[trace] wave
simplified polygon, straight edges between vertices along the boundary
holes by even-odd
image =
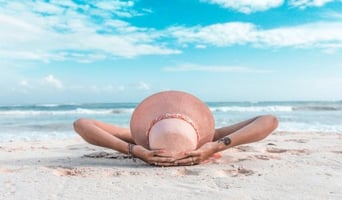
[[[251,107],[245,106],[223,106],[219,107],[210,107],[210,110],[213,112],[273,112],[277,111],[284,112],[289,112],[293,111],[293,108],[290,106],[249,106]]]
[[[80,106],[83,104],[22,104],[24,105],[19,104],[15,104],[13,105],[0,105],[0,109],[13,109],[18,108],[22,109],[35,108],[49,108],[66,107],[71,107]]]
[[[296,111],[340,111],[342,110],[342,106],[323,106],[319,105],[317,106],[301,106],[293,107],[293,110]]]
[[[35,107],[20,107],[0,108],[0,116],[26,116],[49,115],[107,115],[128,114],[132,114],[134,110],[134,106],[130,105],[123,105],[112,108],[107,105],[105,107],[93,106],[93,105],[86,107],[87,106],[77,107],[61,107],[61,105],[53,104],[46,104],[44,105],[40,105]],[[240,105],[212,105],[208,108],[214,113],[227,112],[239,112],[243,113],[256,112],[307,112],[342,111],[342,105]]]
[[[330,125],[326,124],[318,123],[315,124],[311,123],[307,123],[299,122],[301,123],[295,122],[283,122],[279,123],[279,128],[278,126],[277,131],[282,131],[299,132],[327,132],[342,133],[342,126],[339,124]]]
[[[134,109],[132,108],[112,109],[92,109],[76,108],[78,109],[70,110],[4,110],[0,111],[0,116],[4,116],[8,115],[13,116],[34,115],[34,116],[39,115],[75,115],[79,114],[90,115],[102,115],[119,114],[132,113]]]
[[[40,107],[58,107],[61,105],[59,104],[38,104],[33,106]]]
[[[274,105],[276,106],[228,106],[210,107],[211,112],[286,112],[305,111],[342,111],[342,106],[325,106],[321,105],[309,106],[278,106]]]

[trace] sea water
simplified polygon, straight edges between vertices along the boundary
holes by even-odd
[[[23,140],[38,140],[74,137],[75,133],[72,126],[74,121],[79,118],[91,118],[124,127],[129,127],[130,117],[134,109],[138,105],[135,103],[89,103],[87,104],[54,104],[22,105],[0,106],[0,141]],[[215,117],[216,127],[227,126],[259,115],[272,114],[278,117],[280,123],[277,130],[282,131],[298,131],[311,132],[313,131],[342,133],[342,101],[334,102],[315,102],[312,101],[308,102],[206,102]]]

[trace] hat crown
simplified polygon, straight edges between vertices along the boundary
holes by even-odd
[[[197,148],[207,142],[212,141],[214,135],[215,129],[214,121],[212,113],[205,103],[204,103],[196,97],[188,93],[177,91],[164,91],[152,95],[143,100],[135,109],[132,115],[130,125],[132,136],[136,144],[141,145],[148,149],[150,148],[149,141],[149,133],[152,129],[154,121],[167,113],[176,114],[184,116],[192,122],[194,129],[196,129],[198,133],[197,144]],[[164,121],[165,120],[162,120],[154,125]],[[187,122],[182,122],[189,124]]]
[[[149,143],[150,149],[164,149],[167,153],[172,155],[172,156],[177,158],[179,157],[183,157],[182,153],[196,149],[198,142],[197,132],[195,130],[192,125],[181,119],[175,118],[169,118],[160,121],[155,124],[151,129],[149,135]]]

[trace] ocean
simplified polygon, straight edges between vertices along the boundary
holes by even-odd
[[[86,104],[48,104],[0,106],[0,142],[6,141],[23,140],[40,140],[66,138],[75,136],[72,125],[74,120],[82,117],[87,118],[91,118],[125,127],[129,127],[130,117],[137,103],[88,103]],[[298,131],[309,132],[313,131],[342,133],[342,101],[330,102],[316,102],[312,101],[308,102],[301,101],[299,102],[206,102],[213,113],[215,119],[216,127],[226,126],[256,116],[266,114],[272,114],[278,117],[280,123],[277,130],[282,131]]]

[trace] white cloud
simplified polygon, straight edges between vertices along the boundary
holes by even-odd
[[[19,85],[18,89],[17,87],[13,87],[12,90],[13,92],[17,92],[25,94],[27,94],[34,90],[35,89],[34,86],[35,85],[33,85],[26,80],[21,80],[18,85]]]
[[[48,4],[43,1],[27,1],[19,3],[15,1],[9,1],[0,5],[0,59],[11,59],[34,60],[48,62],[52,60],[75,60],[81,62],[90,62],[111,57],[125,57],[129,58],[141,55],[151,55],[177,54],[181,51],[165,47],[155,41],[161,37],[160,33],[152,29],[140,28],[133,26],[121,19],[111,20],[111,15],[117,11],[121,13],[126,12],[133,14],[133,2],[115,1],[97,1],[92,5],[77,5],[71,1],[53,1]],[[94,16],[98,19],[102,18],[104,23],[94,22]],[[83,13],[78,11],[83,9]]]
[[[134,3],[133,1],[124,1],[116,0],[113,0],[109,1],[98,1],[94,3],[94,5],[104,10],[109,10],[113,11],[114,10],[119,10],[127,7],[131,7],[135,4]]]
[[[27,81],[25,80],[21,80],[23,81],[20,81],[19,85],[23,87],[28,87],[29,85]]]
[[[326,44],[322,45],[323,51],[328,54],[332,54],[336,53],[339,49],[342,49],[342,43],[338,43],[340,44]]]
[[[195,48],[200,49],[204,49],[208,47],[205,45],[199,44],[195,46],[197,47]]]
[[[64,8],[76,9],[81,6],[76,4],[72,1],[68,0],[51,0],[49,1],[55,5],[60,6]]]
[[[37,60],[45,62],[49,62],[49,59],[50,61],[52,57],[54,60],[58,60],[57,57],[58,59],[57,55],[55,55],[43,52],[38,52],[40,51],[35,52],[31,52],[24,50],[13,51],[5,50],[0,50],[0,58],[6,59],[9,60]]]
[[[303,9],[307,7],[320,7],[326,4],[327,3],[332,2],[337,0],[290,0],[288,3],[290,6],[298,7],[302,9]],[[339,1],[341,0],[338,0]]]
[[[259,11],[263,11],[281,6],[284,2],[284,0],[200,0],[203,2],[207,2],[213,4],[217,4],[224,8],[227,8],[231,9],[247,14],[253,13]]]
[[[267,70],[262,70],[252,69],[247,67],[235,66],[213,66],[207,65],[205,66],[188,63],[189,64],[183,64],[178,66],[172,67],[164,67],[163,69],[164,71],[173,72],[189,72],[193,71],[206,72],[214,72],[221,73],[230,72],[253,73],[267,73],[272,72]]]
[[[43,78],[43,83],[54,87],[57,89],[62,89],[63,87],[63,85],[61,81],[57,79],[52,75],[49,75]]]
[[[278,28],[269,30],[264,30],[259,32],[260,38],[260,43],[270,46],[282,47],[291,46],[305,48],[317,47],[322,48],[326,48],[330,45],[342,44],[342,23],[335,23],[320,22],[302,25],[291,27]]]
[[[48,3],[41,1],[37,1],[34,6],[34,8],[33,8],[35,12],[50,14],[62,14],[63,12],[63,8],[59,6],[54,4]]]
[[[175,37],[182,43],[188,43],[194,42],[200,45],[211,44],[218,46],[228,46],[234,44],[242,44],[254,40],[255,36],[255,26],[249,23],[231,22],[233,23],[217,24],[211,25],[204,27],[193,27],[189,28],[179,27],[174,27],[169,29],[171,34]]]
[[[341,12],[331,11],[327,11],[329,12],[324,12],[326,13],[322,14],[322,17],[327,18],[330,20],[341,20],[342,18],[342,14]]]
[[[189,28],[181,27],[173,27],[169,29],[170,33],[182,44],[194,44],[195,47],[199,45],[212,45],[222,47],[226,47],[236,45],[250,45],[261,48],[270,47],[284,47],[307,48],[316,48],[327,49],[331,48],[338,49],[342,43],[342,23],[338,22],[319,22],[289,27],[284,27],[269,29],[262,29],[250,23],[234,22],[229,23],[217,24],[203,27],[193,27]]]
[[[150,90],[150,86],[146,83],[145,82],[141,82],[139,83],[137,88],[140,90]]]
[[[102,1],[94,2],[94,6],[102,10],[108,11],[108,13],[113,13],[121,17],[131,17],[135,16],[140,15],[140,14],[131,9],[128,9],[134,6],[134,2],[132,1],[127,1],[113,0],[111,1]]]
[[[5,1],[0,6],[0,59],[5,61],[20,60],[41,61],[45,62],[71,60],[86,63],[119,57],[130,58],[143,55],[157,55],[178,54],[182,52],[175,48],[168,47],[168,45],[175,47],[177,45],[163,43],[159,41],[177,38],[180,44],[178,48],[186,48],[193,44],[195,48],[206,48],[211,45],[222,47],[237,45],[252,45],[256,47],[283,47],[322,48],[326,52],[333,52],[341,48],[341,23],[324,22],[307,24],[290,27],[282,27],[270,29],[263,29],[250,23],[234,22],[210,25],[203,27],[199,26],[191,27],[172,27],[165,30],[158,30],[151,28],[136,27],[118,17],[114,19],[108,16],[124,14],[127,18],[142,14],[134,10],[134,1],[92,1],[87,4],[75,4],[72,0],[59,1],[55,0],[48,3],[42,0],[32,1],[13,1]],[[242,1],[206,0],[206,2],[214,3],[247,13],[271,8],[283,4],[282,0],[264,1]],[[308,1],[291,1],[293,5],[309,5]],[[309,1],[316,5],[327,1]],[[102,19],[103,22],[94,22],[94,19]]]

